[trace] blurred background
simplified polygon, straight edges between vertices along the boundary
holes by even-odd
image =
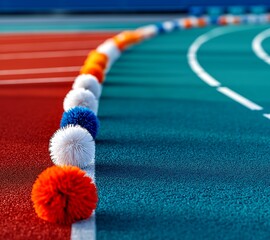
[[[88,0],[48,0],[44,1],[32,0],[0,0],[0,10],[1,14],[20,13],[92,13],[116,13],[135,12],[133,13],[142,12],[157,12],[161,13],[170,12],[182,12],[193,11],[192,7],[201,6],[205,7],[210,6],[228,7],[229,6],[244,6],[248,8],[255,5],[261,8],[268,8],[270,4],[269,0],[203,0],[100,0],[96,1]],[[249,12],[249,9],[245,10]]]

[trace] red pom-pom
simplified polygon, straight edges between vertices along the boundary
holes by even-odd
[[[70,224],[80,220],[89,218],[96,206],[98,200],[96,187],[91,178],[85,175],[86,173],[77,167],[71,166],[66,166],[62,167],[56,166],[48,168],[39,175],[33,186],[32,193],[32,200],[34,204],[34,209],[39,217],[50,222],[62,224]]]

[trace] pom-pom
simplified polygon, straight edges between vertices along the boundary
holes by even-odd
[[[73,85],[73,89],[83,88],[88,90],[92,92],[98,100],[98,97],[99,99],[101,94],[102,88],[97,79],[95,76],[88,74],[83,74],[81,75],[80,75],[76,78],[74,83]]]
[[[65,111],[67,111],[71,108],[78,106],[81,106],[86,107],[93,111],[96,115],[97,114],[98,106],[98,102],[94,94],[90,91],[82,88],[78,88],[78,89],[71,90],[66,96],[64,100],[63,106]]]
[[[90,74],[94,76],[98,79],[99,83],[103,83],[104,79],[104,71],[98,64],[94,63],[90,63],[88,64],[83,66],[80,71],[80,74]]]
[[[87,59],[85,61],[84,65],[87,65],[91,63],[95,63],[101,66],[102,69],[105,69],[107,65],[108,61],[108,56],[103,53],[101,53],[95,50],[92,50],[88,55]]]
[[[119,49],[119,50],[123,51],[124,50],[130,46],[135,44],[141,41],[141,34],[139,32],[135,31],[124,31],[113,37],[113,40]]]
[[[99,125],[99,121],[96,115],[90,110],[84,107],[75,107],[68,110],[69,111],[63,113],[62,119],[60,125],[61,127],[65,127],[68,125],[79,125],[84,128],[88,130],[88,131],[92,136],[95,140],[98,131]]]
[[[98,199],[96,187],[91,178],[85,175],[85,172],[77,167],[71,166],[60,167],[58,166],[53,166],[48,168],[39,175],[33,186],[31,198],[34,204],[35,211],[40,218],[53,223],[64,224],[71,224],[77,221],[89,218],[95,209]]]
[[[159,31],[159,30],[157,26],[153,24],[154,25],[148,25],[137,29],[136,32],[138,32],[142,38],[147,39],[148,39],[157,35]]]
[[[108,39],[102,44],[98,46],[97,51],[106,55],[107,56],[109,61],[108,64],[110,66],[120,57],[121,53],[121,52],[118,48],[115,43],[112,39]]]
[[[176,23],[173,21],[165,21],[167,22],[163,22],[163,24],[162,24],[165,31],[165,32],[169,32],[173,31],[176,27]]]
[[[77,126],[68,125],[67,127],[57,130],[50,140],[49,150],[52,161],[57,165],[63,166],[64,165],[70,165],[77,166],[83,168],[89,165],[94,163],[95,155],[95,143],[90,133],[85,129],[77,125]]]

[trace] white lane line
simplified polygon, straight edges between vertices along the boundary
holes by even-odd
[[[268,64],[270,64],[270,57],[264,49],[263,50],[262,43],[265,39],[270,37],[270,29],[267,29],[259,34],[253,39],[252,44],[252,48],[254,52],[257,56],[259,58],[266,62]]]
[[[71,240],[95,240],[96,238],[96,227],[95,216],[95,212],[93,212],[92,216],[89,218],[85,220],[77,222],[73,224],[72,223],[71,234]],[[91,165],[91,166],[84,169],[83,169],[86,173],[86,175],[92,178],[94,183],[95,181],[95,164]]]
[[[6,53],[0,54],[0,62],[1,60],[26,59],[34,59],[53,58],[69,57],[76,56],[87,56],[87,55],[91,49],[80,50],[60,51],[56,51],[36,52],[31,52],[11,53]]]
[[[36,40],[54,40],[59,42],[60,37],[61,38],[70,39],[74,39],[74,34],[76,34],[75,38],[89,38],[92,40],[96,39],[97,40],[107,39],[109,37],[120,31],[96,31],[100,34],[96,37],[95,32],[91,31],[80,31],[74,30],[76,31],[60,31],[60,34],[58,31],[46,32],[14,32],[8,33],[4,32],[0,32],[1,37],[0,42],[2,41],[6,41],[10,39],[15,42],[14,43],[18,44],[21,39],[29,41]],[[8,44],[13,44],[13,42],[11,43]],[[1,18],[0,21],[1,23]],[[23,42],[26,43],[28,42]]]
[[[72,47],[73,49],[77,47],[80,48],[76,50],[78,50],[82,48],[97,47],[95,46],[99,44],[97,43],[101,43],[105,40],[100,39],[100,40],[93,39],[95,40],[87,40],[81,41],[83,40],[77,41],[73,41],[59,42],[61,41],[46,43],[48,42],[42,43],[24,43],[18,44],[20,43],[14,44],[1,44],[1,49],[4,51],[1,53],[12,52],[26,51],[30,51],[32,52],[33,50],[40,51],[45,51],[55,49],[64,50],[68,48]]]
[[[188,54],[188,61],[191,68],[205,83],[213,87],[221,86],[220,85],[220,83],[205,71],[199,63],[197,59],[197,53],[201,45],[208,41],[208,37],[207,35],[203,35],[196,39],[196,40],[191,46],[189,49]]]
[[[74,72],[79,71],[81,67],[79,66],[70,66],[66,67],[60,67],[46,68],[42,68],[24,69],[18,69],[4,70],[0,70],[0,75],[16,75],[33,74],[50,73],[59,73],[70,72]]]
[[[230,33],[238,31],[245,31],[255,27],[248,28],[244,27],[244,28],[237,27],[239,28],[233,27],[229,28],[219,27],[204,34],[198,37],[192,44],[189,49],[187,54],[188,62],[191,68],[200,79],[210,86],[216,88],[216,90],[235,101],[251,110],[259,111],[264,109],[257,104],[226,87],[221,87],[221,83],[219,82],[212,76],[205,71],[198,61],[197,56],[198,51],[199,51],[203,44],[217,37]]]
[[[15,30],[3,29],[0,31],[1,36],[5,36],[5,37],[12,34],[18,36],[18,35],[33,34],[33,35],[38,34],[57,34],[62,33],[60,34],[77,33],[101,33],[103,34],[112,33],[112,34],[120,32],[126,29],[127,28],[122,28],[104,29],[91,29],[87,30],[81,29],[81,30],[77,28],[78,29],[51,29],[53,30],[43,29],[38,30],[36,29],[19,29]],[[1,23],[1,18],[0,21]]]
[[[252,102],[246,98],[237,93],[226,87],[218,87],[217,90],[218,91],[222,93],[228,97],[239,103],[248,108],[251,110],[260,110],[264,109],[260,106]]]
[[[269,113],[265,113],[264,115],[263,113],[263,116],[270,120],[270,114]]]
[[[52,78],[39,78],[21,79],[4,80],[0,80],[0,85],[10,85],[27,84],[33,84],[46,83],[50,83],[67,82],[72,82],[74,81],[74,77],[54,77]]]
[[[96,230],[95,215],[95,211],[90,218],[76,223],[72,224],[71,233],[71,240],[95,240],[96,238]]]

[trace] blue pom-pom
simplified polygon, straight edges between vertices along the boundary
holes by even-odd
[[[75,106],[77,107],[72,108],[66,112],[64,112],[61,120],[60,127],[64,127],[68,125],[79,125],[84,128],[87,129],[94,139],[95,139],[99,128],[99,121],[96,115],[89,109],[84,107],[79,106]]]
[[[158,30],[158,33],[161,34],[165,33],[165,29],[164,28],[163,23],[157,23],[156,26]]]
[[[214,25],[218,24],[219,18],[218,16],[210,16],[210,24]]]

